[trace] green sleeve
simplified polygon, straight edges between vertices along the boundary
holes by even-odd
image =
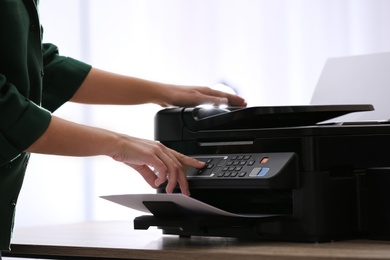
[[[17,157],[20,153],[26,149],[45,132],[51,120],[51,113],[22,96],[18,91],[15,86],[8,82],[6,82],[6,78],[0,74],[0,126],[0,166]]]
[[[50,111],[54,111],[71,98],[80,86],[91,69],[91,66],[80,61],[68,57],[60,56],[58,52],[58,48],[54,45],[50,44],[43,44],[44,70],[43,91],[42,106]]]

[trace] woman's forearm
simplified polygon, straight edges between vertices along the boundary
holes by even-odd
[[[118,134],[102,129],[83,125],[72,122],[53,116],[50,125],[44,134],[27,149],[28,152],[59,155],[72,156],[85,156],[106,155],[111,156],[113,152],[111,148],[118,139]]]
[[[90,72],[79,89],[72,98],[71,101],[79,103],[90,104],[100,104],[127,105],[151,103],[158,103],[158,100],[164,99],[164,92],[165,84],[141,79],[117,74],[93,68],[92,68]]]
[[[167,84],[126,76],[112,73],[92,68],[84,81],[78,90],[72,98],[71,101],[80,103],[91,104],[131,105],[137,104],[154,103],[164,107],[169,106],[196,106],[202,104],[212,104],[217,105],[224,104],[234,106],[246,106],[245,100],[239,96],[220,91],[215,90],[208,87],[200,86],[190,86]]]

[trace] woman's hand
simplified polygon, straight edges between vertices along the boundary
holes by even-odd
[[[111,157],[116,160],[124,163],[138,171],[141,175],[151,187],[156,188],[166,181],[168,181],[166,188],[166,193],[172,193],[177,184],[179,184],[182,193],[188,195],[190,194],[187,180],[185,172],[183,170],[183,165],[199,168],[204,167],[204,163],[192,158],[186,156],[166,147],[160,143],[153,141],[127,136],[123,135],[120,139],[115,153]]]
[[[239,96],[225,92],[212,89],[208,87],[192,86],[187,86],[169,85],[164,93],[166,93],[165,98],[164,97],[165,102],[158,103],[164,107],[172,106],[191,107],[204,104],[220,105],[224,105],[240,107],[245,107],[247,104],[244,99]]]

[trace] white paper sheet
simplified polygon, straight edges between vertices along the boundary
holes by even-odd
[[[255,218],[259,218],[275,216],[281,216],[279,215],[249,214],[237,214],[225,211],[207,204],[195,199],[185,195],[179,193],[175,194],[131,194],[117,195],[101,196],[101,198],[105,199],[118,204],[137,210],[148,213],[151,213],[143,203],[143,201],[166,202],[173,202],[180,208],[182,213],[194,216],[195,215],[203,215],[225,216],[238,217]]]

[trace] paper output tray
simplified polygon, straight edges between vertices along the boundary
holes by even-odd
[[[144,201],[143,203],[153,215],[146,215],[134,218],[134,229],[138,229],[145,230],[151,227],[155,226],[163,230],[163,234],[168,234],[184,236],[209,236],[232,237],[255,238],[260,238],[261,236],[260,227],[262,223],[277,221],[284,219],[292,219],[292,217],[285,215],[271,215],[259,217],[222,216],[214,215],[194,215],[182,214],[182,212],[179,205],[169,201]]]

